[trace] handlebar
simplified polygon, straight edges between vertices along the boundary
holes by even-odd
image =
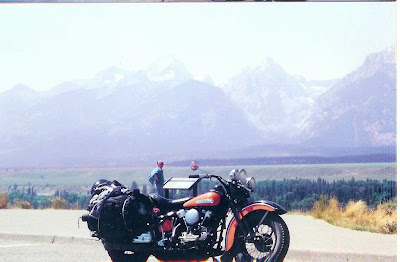
[[[210,174],[192,174],[194,175],[189,175],[189,178],[202,178],[200,179],[207,178],[216,178],[220,183],[224,185],[224,190],[226,194],[229,182],[222,178],[222,177]],[[236,185],[242,188],[243,188],[249,192],[251,192],[253,191],[249,188],[248,188],[240,183],[237,183]]]
[[[222,177],[210,174],[196,174],[192,175],[189,175],[189,178],[202,178],[200,179],[207,178],[216,178],[218,181],[226,186],[227,186],[227,181],[224,179]]]
[[[196,174],[192,175],[189,175],[189,178],[202,178],[200,179],[207,178],[216,178],[223,186],[223,188],[226,194],[227,194],[227,190],[228,186],[227,183],[222,177],[210,174]]]
[[[210,174],[196,174],[192,175],[189,175],[189,178],[202,178],[200,179],[207,178],[216,178],[220,182],[226,186],[227,186],[227,181],[224,179],[222,177]],[[240,183],[237,183],[236,185],[245,189],[249,192],[252,192],[252,190],[244,185]]]
[[[193,175],[189,175],[189,178],[209,178],[213,176],[209,174],[195,174]]]

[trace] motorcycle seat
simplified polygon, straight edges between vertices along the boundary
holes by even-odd
[[[187,197],[179,199],[168,199],[157,194],[151,194],[149,195],[153,201],[154,204],[161,209],[165,209],[170,211],[175,210],[177,210],[183,208],[183,204],[189,200],[191,199],[191,197]]]

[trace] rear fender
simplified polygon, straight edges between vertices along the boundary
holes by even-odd
[[[238,214],[240,220],[245,216],[253,211],[262,210],[273,212],[279,215],[285,214],[287,212],[283,207],[278,204],[271,201],[266,201],[262,200],[264,201],[258,201],[250,205],[243,208],[242,210],[242,214]],[[226,252],[230,250],[232,248],[237,227],[238,227],[238,222],[235,217],[233,217],[229,224],[226,232],[225,245],[226,249],[225,250]]]

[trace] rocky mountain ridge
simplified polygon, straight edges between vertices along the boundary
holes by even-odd
[[[318,106],[314,107],[312,113],[305,123],[302,133],[302,138],[308,142],[314,144],[318,144],[323,143],[328,146],[348,146],[352,147],[367,146],[377,146],[396,145],[396,69],[394,51],[393,49],[388,49],[380,53],[370,55],[360,67],[340,81],[317,99]]]
[[[295,145],[296,150],[291,153],[290,146],[272,147],[269,154],[279,153],[283,155],[301,154],[302,142],[308,147],[322,147],[359,146],[374,147],[395,145],[395,77],[394,50],[390,49],[369,56],[363,65],[343,79],[328,81],[308,81],[302,77],[290,75],[271,59],[267,59],[259,66],[245,69],[221,87],[213,85],[211,79],[205,82],[194,79],[182,63],[170,57],[155,62],[150,68],[133,72],[113,67],[98,73],[93,79],[65,82],[48,92],[37,92],[25,86],[19,86],[0,94],[0,167],[55,167],[141,165],[154,162],[158,157],[176,160],[199,156],[208,158],[238,156],[246,157],[244,148],[257,148],[270,144]],[[263,156],[265,152],[260,150],[258,156]],[[256,157],[258,152],[251,152]],[[307,155],[310,151],[302,151]]]

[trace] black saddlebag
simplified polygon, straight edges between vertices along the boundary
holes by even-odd
[[[115,187],[111,185],[103,190],[98,190],[99,194],[94,194],[88,206],[89,214],[87,221],[89,230],[93,231],[97,237],[104,239],[110,242],[126,242],[132,241],[132,239],[149,230],[149,225],[151,224],[153,212],[152,211],[152,203],[148,196],[141,194],[137,191],[132,192],[123,187],[119,186]]]

